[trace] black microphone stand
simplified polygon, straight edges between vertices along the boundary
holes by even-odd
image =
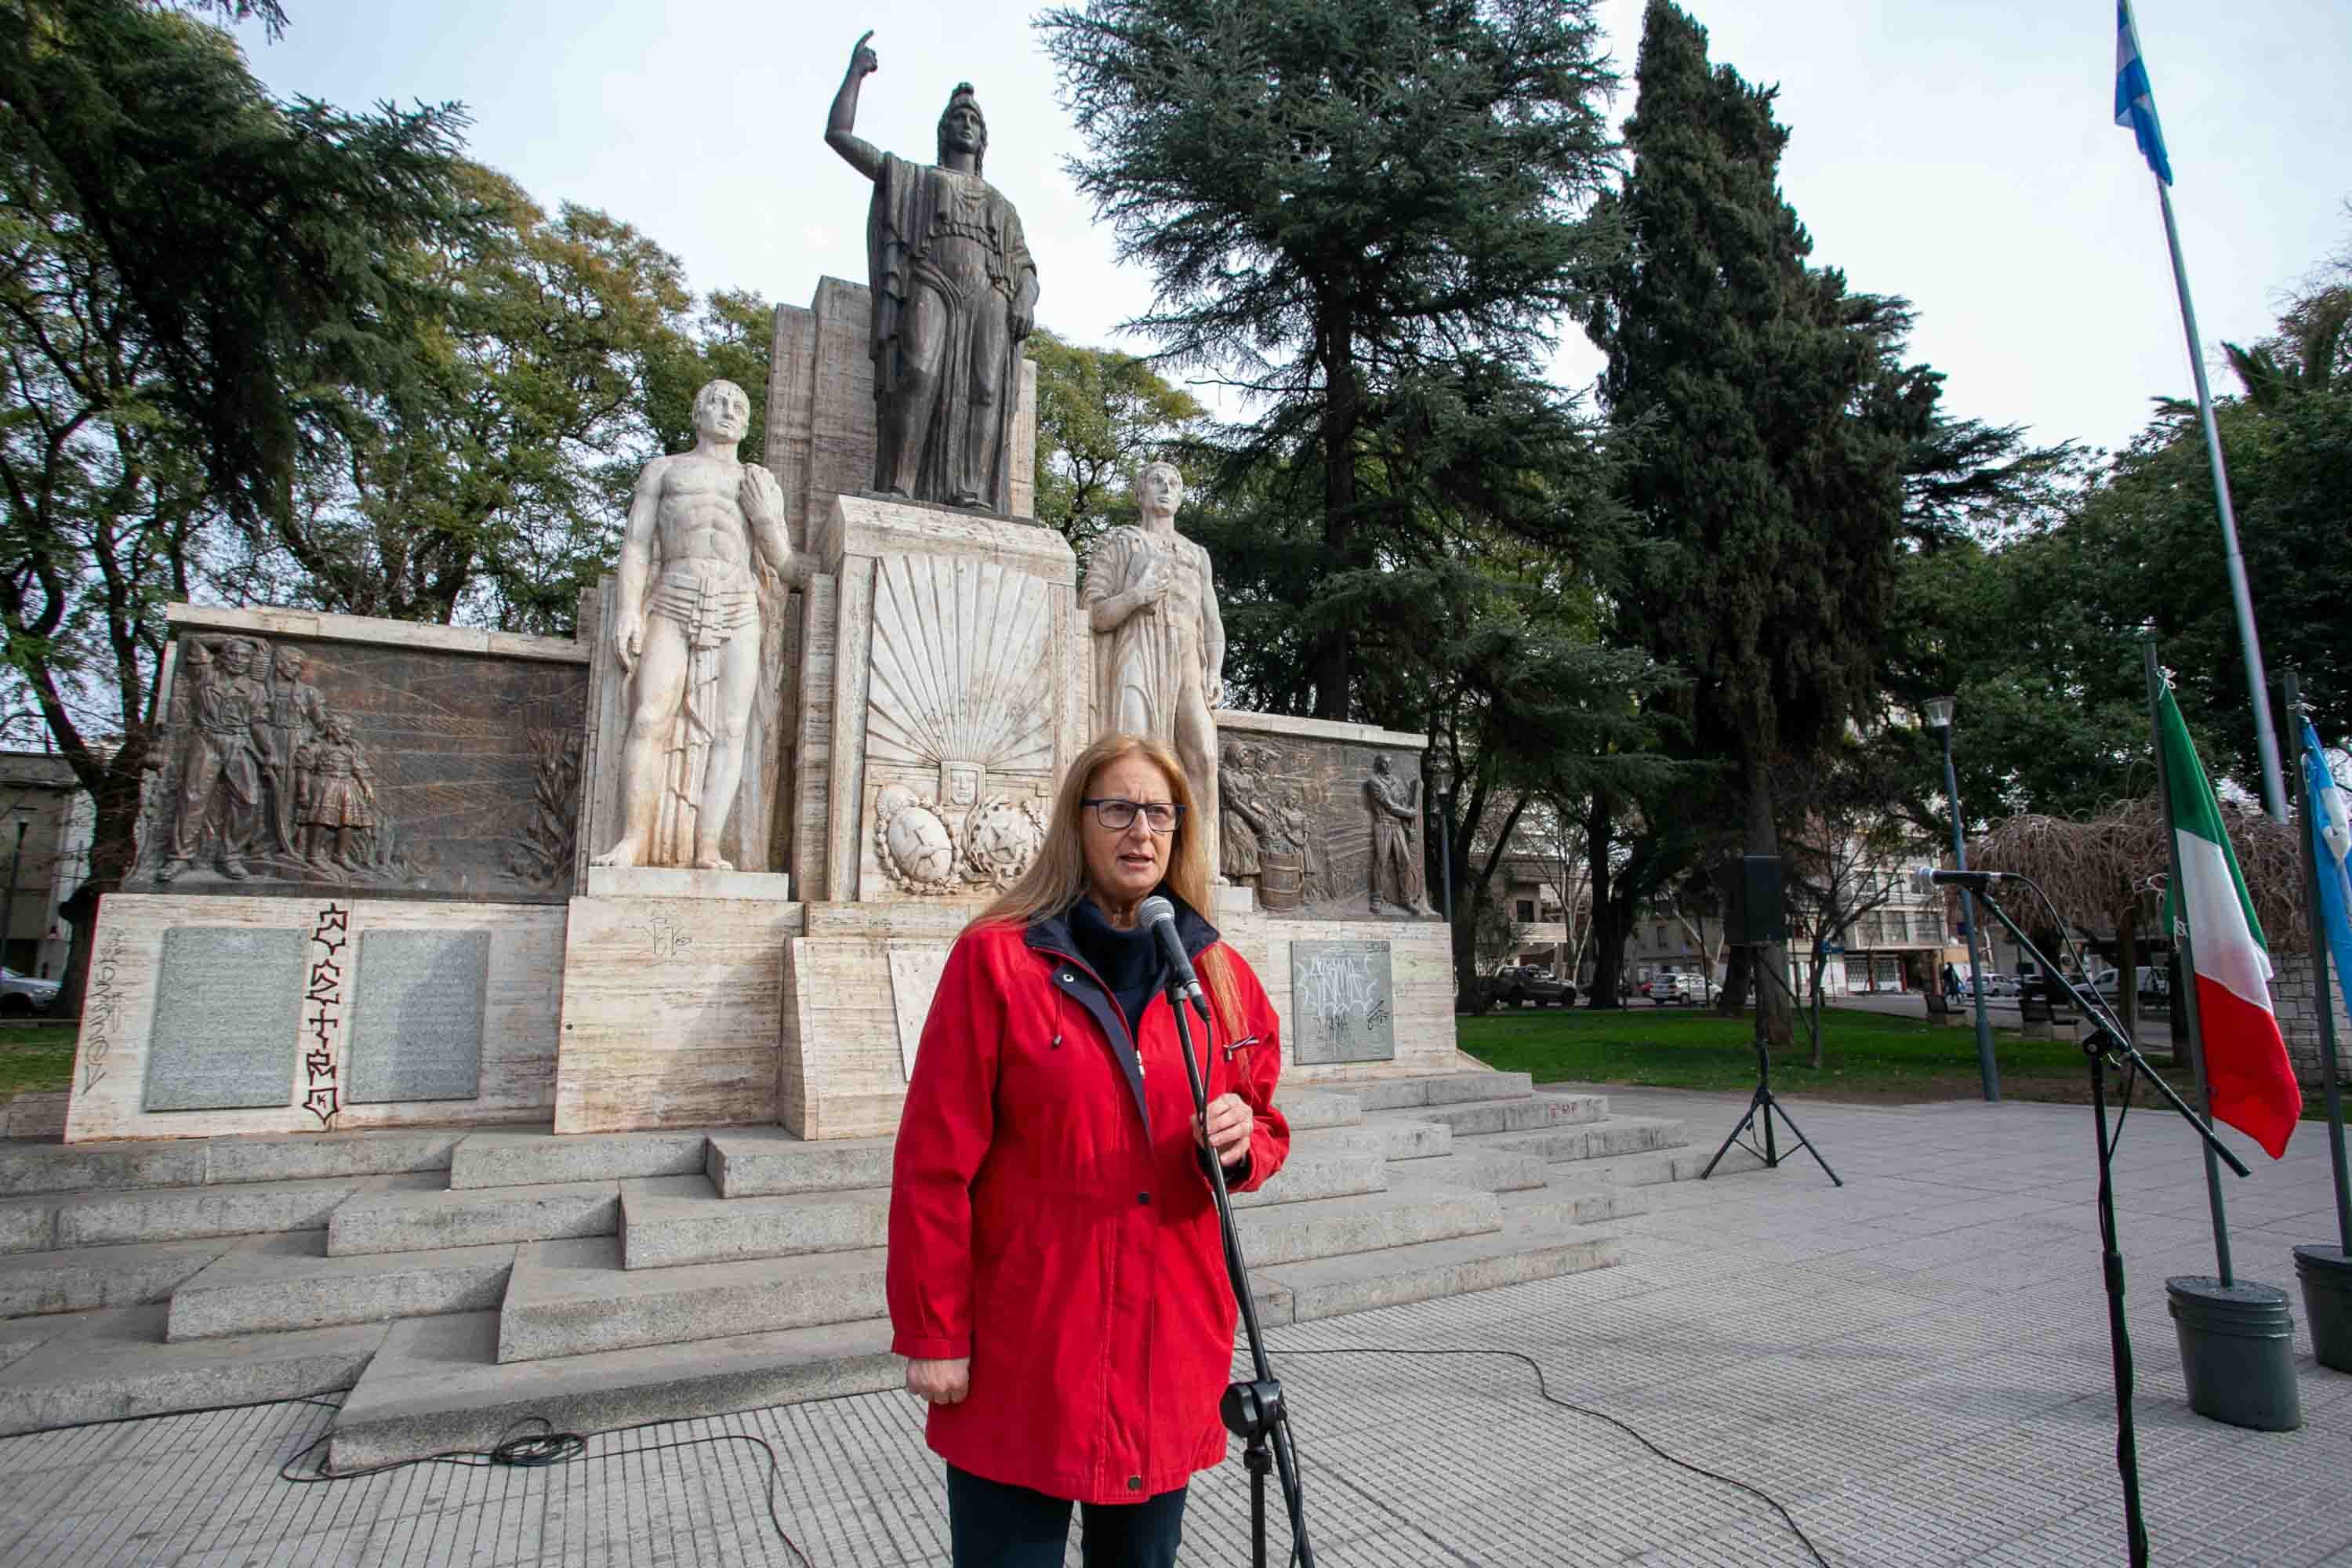
[[[1244,1466],[1252,1479],[1252,1568],[1267,1568],[1266,1477],[1278,1467],[1294,1545],[1294,1561],[1303,1568],[1313,1568],[1314,1556],[1307,1531],[1304,1504],[1281,1385],[1271,1371],[1236,1226],[1222,1161],[1203,1137],[1204,1160],[1219,1219],[1228,1272],[1240,1310],[1253,1363],[1253,1379],[1231,1384],[1221,1402],[1220,1415],[1228,1431],[1244,1439]],[[1204,1132],[1207,1106],[1206,1079],[1185,1018],[1188,999],[1172,971],[1165,991],[1175,1019],[1195,1108]]]
[[[2134,1380],[2132,1354],[2124,1307],[2125,1278],[2113,1200],[2112,1156],[2121,1131],[2121,1114],[2111,1131],[2106,1114],[2106,1072],[2110,1060],[2146,1077],[2215,1154],[2242,1177],[2250,1173],[2242,1163],[2149,1065],[2105,1005],[2085,995],[2036,946],[1986,887],[1973,895],[2011,934],[2021,951],[2069,997],[2095,1031],[2084,1043],[2096,1128],[2098,1156],[2097,1205],[2117,1417],[2116,1462],[2122,1483],[2130,1563],[2141,1568],[2148,1562],[2148,1542],[2141,1504],[2132,1401]]]

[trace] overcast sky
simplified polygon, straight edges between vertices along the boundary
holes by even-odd
[[[1115,264],[1113,237],[1072,189],[1061,160],[1080,150],[1023,0],[877,0],[837,10],[805,0],[287,0],[293,27],[275,45],[246,30],[253,67],[272,89],[358,107],[381,100],[462,100],[472,112],[471,155],[518,178],[544,205],[576,201],[625,217],[682,258],[695,289],[744,288],[804,305],[823,273],[862,281],[866,184],[822,143],[824,115],[855,38],[869,26],[883,68],[866,83],[858,132],[879,147],[927,160],[948,89],[972,80],[990,122],[989,177],[1019,208],[1042,275],[1041,321],[1076,341],[1149,349],[1114,331],[1150,304],[1150,278]],[[1855,288],[1907,295],[1920,311],[1913,353],[1948,374],[1947,405],[1960,414],[2031,426],[2037,439],[2120,446],[2144,423],[2151,396],[2191,392],[2153,184],[2126,130],[2111,124],[2115,11],[2111,0],[1696,0],[1716,60],[1781,89],[1780,117],[1793,132],[1781,178],[1824,263],[1843,267]],[[2137,19],[2178,179],[2174,198],[2207,346],[2263,335],[2285,291],[2352,241],[2352,102],[2342,72],[2352,53],[2352,6],[2344,0],[2138,0]],[[1603,0],[1599,11],[1624,84],[1612,120],[1632,112],[1642,0]],[[1589,381],[1595,356],[1571,330],[1554,367],[1564,384]]]

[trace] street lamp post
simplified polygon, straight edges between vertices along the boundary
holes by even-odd
[[[1989,1102],[2000,1101],[1998,1071],[1988,1013],[1980,951],[1980,933],[1970,894],[1964,887],[1960,894],[1961,915],[1967,932],[1976,1038],[1983,1098]],[[1923,704],[1927,725],[1938,732],[1942,744],[1947,795],[1950,812],[1956,869],[1968,869],[1962,816],[1958,793],[1952,739],[1956,702],[1952,697],[1937,697]]]

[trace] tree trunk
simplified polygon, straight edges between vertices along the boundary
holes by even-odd
[[[1619,917],[1612,893],[1610,858],[1613,838],[1613,800],[1606,791],[1594,791],[1586,838],[1587,867],[1591,908],[1588,922],[1595,955],[1593,976],[1587,1005],[1595,1009],[1618,1009],[1622,1005],[1619,988],[1622,973],[1628,922]]]
[[[1746,854],[1780,859],[1780,850],[1769,771],[1758,746],[1750,745],[1744,763],[1748,773],[1744,847]],[[1763,1019],[1766,1037],[1772,1047],[1787,1047],[1792,1041],[1792,1022],[1788,996],[1782,987],[1759,975],[1756,983],[1755,1005]],[[1786,943],[1771,942],[1752,948],[1752,963],[1781,977],[1789,973]]]
[[[1326,301],[1318,328],[1325,349],[1326,400],[1319,434],[1326,481],[1324,535],[1334,570],[1346,571],[1353,565],[1356,492],[1355,432],[1360,416],[1352,349],[1352,328],[1344,301]],[[1307,656],[1315,689],[1314,718],[1343,721],[1349,718],[1350,658],[1348,628],[1330,625],[1318,632]]]
[[[90,874],[67,900],[74,930],[58,995],[49,1016],[60,1022],[80,1016],[94,942],[99,897],[117,890],[135,862],[142,774],[136,762],[148,749],[144,744],[120,749],[107,765],[92,795],[93,822]]]

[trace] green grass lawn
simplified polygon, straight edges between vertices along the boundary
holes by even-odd
[[[1546,1008],[1458,1019],[1461,1047],[1496,1068],[1530,1072],[1537,1081],[1579,1081],[1710,1090],[1743,1090],[1753,1088],[1757,1074],[1750,1019],[1720,1017],[1710,1010],[1654,1008],[1646,1005],[1612,1011]],[[1826,1066],[1818,1072],[1811,1067],[1811,1042],[1800,1019],[1797,1045],[1773,1055],[1775,1092],[1865,1100],[1918,1100],[1969,1097],[1981,1092],[1973,1031],[1857,1010],[1824,1009],[1822,1025]],[[2010,1031],[1995,1031],[1996,1051],[2004,1093],[2017,1098],[2076,1100],[2087,1097],[2083,1053],[2071,1040],[2027,1040]]]
[[[66,1089],[70,1083],[77,1037],[75,1025],[10,1025],[0,1027],[0,1104],[20,1092]]]

